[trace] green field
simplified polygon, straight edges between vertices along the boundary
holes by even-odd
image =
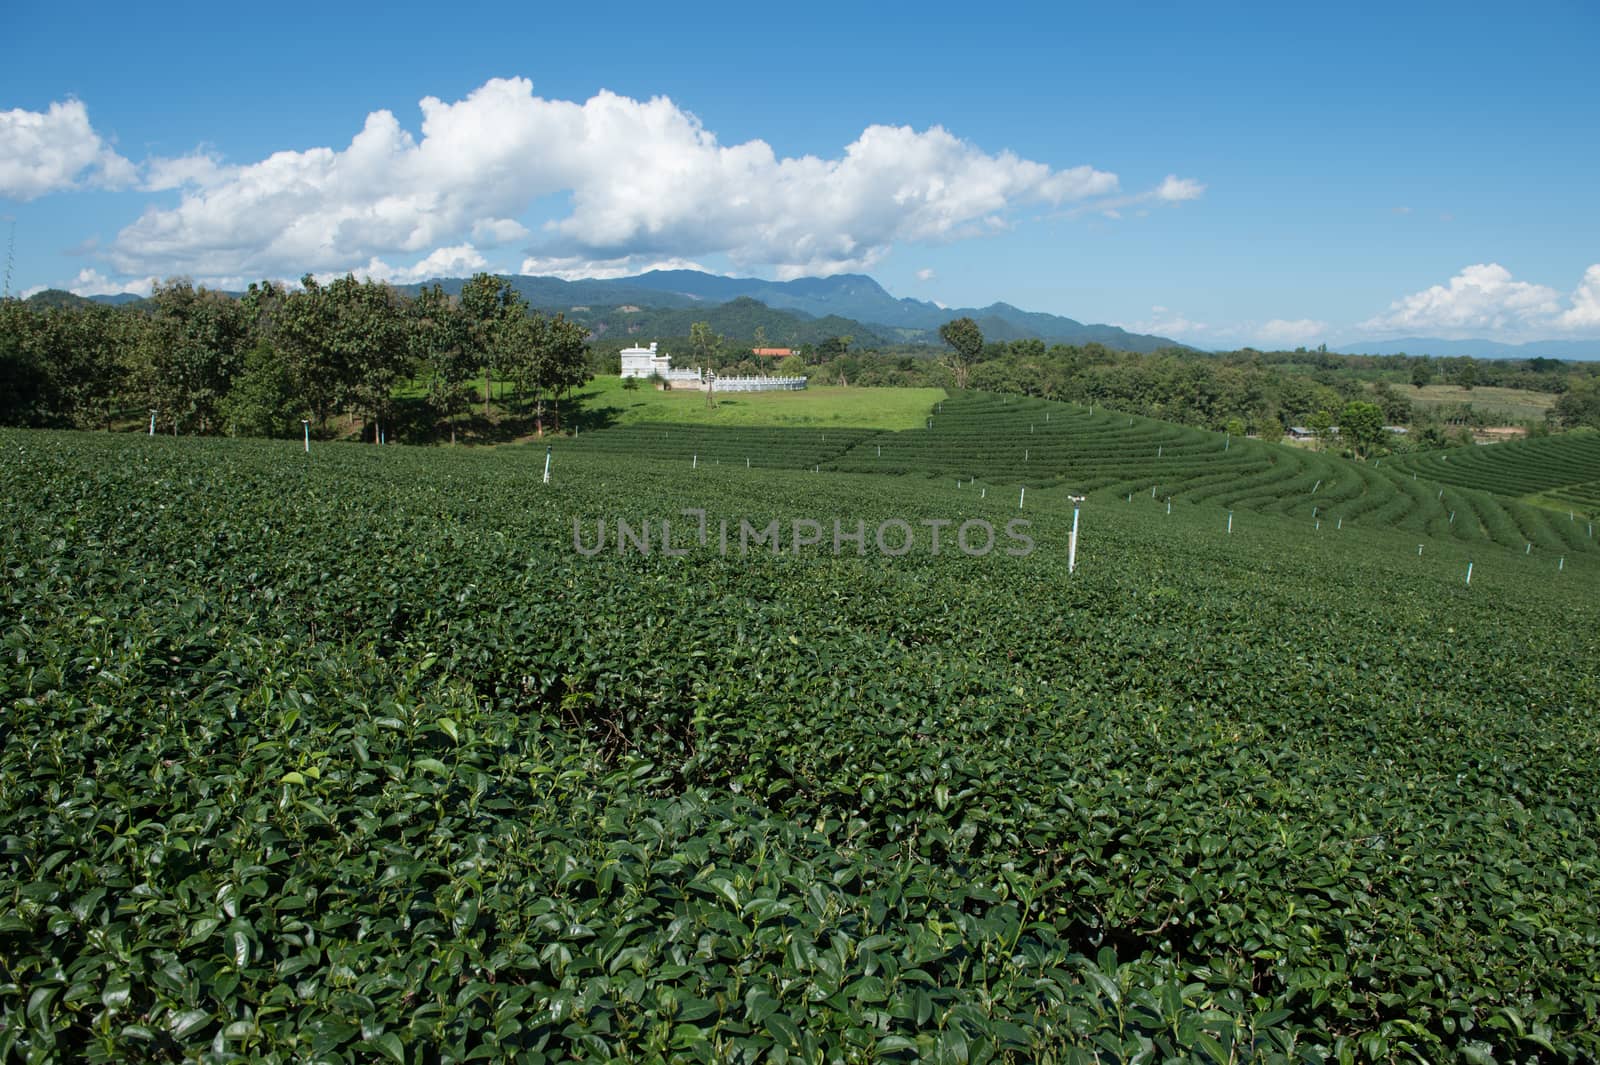
[[[1600,624],[1600,555],[1559,528],[1533,549],[1437,519],[1428,500],[1476,500],[1475,490],[1088,409],[966,394],[944,400],[931,429],[624,425],[554,444],[552,484],[541,484],[545,448],[434,449],[62,433],[0,432],[0,485],[12,516],[0,535],[0,1061],[1384,1061],[1588,1061],[1600,1056]],[[1034,551],[960,550],[962,523],[1025,519]],[[1068,494],[1084,491],[1078,571],[1067,573]],[[786,546],[739,549],[741,529],[776,521]],[[902,520],[915,539],[903,555],[881,550],[876,535]],[[648,554],[618,535],[617,521],[657,530]],[[793,548],[815,520],[823,543]]]
[[[578,395],[587,419],[618,426],[664,422],[707,426],[838,427],[890,430],[909,429],[922,425],[933,406],[947,395],[942,389],[867,388],[814,385],[796,392],[738,393],[718,394],[715,408],[709,407],[703,391],[685,389],[658,391],[645,381],[633,392],[622,387],[622,378],[598,377]]]
[[[1542,420],[1558,397],[1555,393],[1496,387],[1476,387],[1469,389],[1454,385],[1431,384],[1418,389],[1414,387],[1396,388],[1420,411],[1470,404],[1475,410],[1502,416],[1506,422],[1517,423]]]

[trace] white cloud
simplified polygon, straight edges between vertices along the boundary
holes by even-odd
[[[0,196],[25,202],[49,193],[76,188],[84,184],[111,188],[130,185],[138,175],[134,165],[111,149],[93,129],[85,105],[80,101],[53,102],[45,113],[16,109],[0,113]]]
[[[1270,348],[1285,348],[1293,346],[1303,346],[1326,335],[1329,329],[1328,322],[1311,319],[1286,320],[1282,319],[1272,319],[1253,328],[1251,332],[1258,345]]]
[[[93,268],[85,268],[79,272],[75,279],[64,287],[75,294],[84,297],[100,295],[116,295],[129,292],[142,296],[149,296],[158,279],[152,276],[141,279],[127,280],[114,280],[106,277]]]
[[[519,274],[534,276],[552,276],[566,280],[589,279],[607,279],[632,276],[652,271],[686,270],[705,271],[706,267],[696,261],[678,258],[658,259],[647,257],[625,257],[608,260],[591,260],[580,257],[563,257],[551,258],[529,257],[522,261]]]
[[[502,218],[481,220],[474,223],[472,230],[473,240],[491,247],[505,244],[524,239],[530,235],[530,231],[521,223],[513,219]]]
[[[1207,323],[1192,320],[1181,314],[1161,305],[1151,306],[1151,313],[1147,320],[1111,323],[1131,332],[1170,337],[1174,339],[1198,338],[1212,330]]]
[[[1556,326],[1561,315],[1560,294],[1551,287],[1513,280],[1511,273],[1497,263],[1470,265],[1447,282],[1393,301],[1388,312],[1363,322],[1359,328],[1372,333],[1437,335],[1446,338],[1523,336]]]
[[[935,270],[931,268],[924,268],[917,271],[915,275],[918,281],[923,282],[927,282],[933,279],[936,275]]]
[[[493,79],[455,103],[422,99],[420,136],[413,135],[387,110],[372,112],[348,146],[279,152],[257,162],[227,167],[204,155],[150,163],[149,188],[182,189],[176,206],[152,208],[117,235],[107,259],[121,273],[183,272],[198,276],[336,271],[380,257],[421,253],[470,239],[485,247],[532,237],[528,254],[537,261],[615,263],[725,255],[737,268],[766,268],[779,278],[866,268],[901,241],[952,241],[1007,227],[1013,214],[1029,206],[1059,206],[1115,195],[1117,175],[1085,166],[1058,169],[1005,152],[988,153],[940,128],[869,126],[836,157],[780,157],[761,139],[725,146],[691,114],[663,96],[641,101],[603,91],[583,103],[536,98],[529,80]],[[568,193],[571,208],[532,235],[519,220],[537,200]],[[1200,184],[1173,176],[1142,198],[1174,202],[1199,196]]]
[[[1570,307],[1557,318],[1557,325],[1566,330],[1600,332],[1600,263],[1588,267],[1580,284],[1573,294]]]
[[[1195,180],[1170,174],[1159,185],[1139,193],[1102,199],[1074,208],[1069,214],[1076,217],[1090,211],[1112,220],[1121,219],[1123,209],[1133,207],[1141,208],[1134,213],[1138,217],[1149,216],[1149,208],[1141,205],[1171,205],[1198,199],[1205,193],[1206,185]]]
[[[217,157],[208,153],[197,153],[188,156],[173,158],[155,158],[145,161],[145,178],[140,187],[146,191],[161,191],[190,187],[209,187],[227,179],[228,173]]]
[[[1166,202],[1173,203],[1199,199],[1207,186],[1192,179],[1179,178],[1175,175],[1169,174],[1155,191],[1155,198]]]
[[[394,267],[376,257],[372,258],[366,267],[353,271],[357,276],[402,284],[419,282],[434,278],[466,276],[488,269],[488,261],[471,243],[439,248],[409,267]]]

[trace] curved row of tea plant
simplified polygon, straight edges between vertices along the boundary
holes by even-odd
[[[1567,489],[1596,481],[1600,465],[1600,433],[1576,432],[1553,436],[1404,456],[1395,461],[1394,466],[1433,481],[1518,497],[1543,493],[1558,497]]]
[[[1313,522],[1319,519],[1414,531],[1430,536],[1563,553],[1595,551],[1597,544],[1587,525],[1577,525],[1551,510],[1483,490],[1470,479],[1430,481],[1412,465],[1392,460],[1361,464],[1315,451],[1244,440],[1091,408],[1016,397],[963,392],[940,404],[927,429],[872,435],[821,468],[868,473],[922,473],[996,484],[1068,489],[1100,498],[1147,496],[1283,515]],[[1544,452],[1561,455],[1562,477],[1580,473],[1592,480],[1600,468],[1600,435],[1580,435],[1551,442]]]
[[[1595,561],[1575,557],[1562,572],[1518,551],[1481,551],[1470,588],[1460,550],[1370,528],[1312,538],[1305,523],[1251,515],[1228,536],[1211,508],[1089,503],[1076,575],[1065,574],[1066,511],[1051,490],[1029,497],[1033,554],[932,552],[924,521],[1011,520],[1016,504],[920,479],[801,473],[561,451],[551,486],[540,485],[543,448],[487,454],[212,441],[11,433],[0,435],[0,488],[18,519],[0,531],[0,726],[0,1053],[24,1060],[1016,1060],[1587,1060],[1600,1053],[1600,792]],[[685,531],[691,506],[720,521],[908,522],[920,539],[908,555],[813,548],[723,556]],[[574,529],[617,518],[673,525],[685,555],[574,549]]]

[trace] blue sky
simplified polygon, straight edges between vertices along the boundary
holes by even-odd
[[[775,278],[851,270],[870,273],[895,294],[966,306],[998,301],[1173,336],[1202,346],[1340,344],[1385,336],[1600,339],[1600,6],[1577,0],[1518,5],[1431,4],[1066,6],[699,5],[279,6],[50,7],[31,3],[9,13],[7,60],[0,68],[0,214],[15,222],[14,292],[55,285],[90,292],[146,289],[152,279],[180,275],[217,285],[348,271],[402,280],[483,269],[604,277],[670,264]]]

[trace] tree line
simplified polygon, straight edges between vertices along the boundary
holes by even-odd
[[[254,283],[238,298],[178,279],[156,286],[151,299],[135,307],[42,305],[15,300],[0,301],[0,423],[40,427],[104,428],[149,414],[162,432],[264,436],[298,435],[303,420],[326,434],[341,415],[360,418],[363,439],[384,440],[403,391],[418,393],[437,432],[455,436],[457,422],[475,400],[479,378],[486,412],[496,383],[532,406],[537,432],[559,415],[559,401],[589,379],[585,329],[578,323],[532,310],[507,280],[480,272],[453,298],[434,285],[409,298],[385,283],[346,276],[324,284],[308,274],[295,291],[271,282]]]

